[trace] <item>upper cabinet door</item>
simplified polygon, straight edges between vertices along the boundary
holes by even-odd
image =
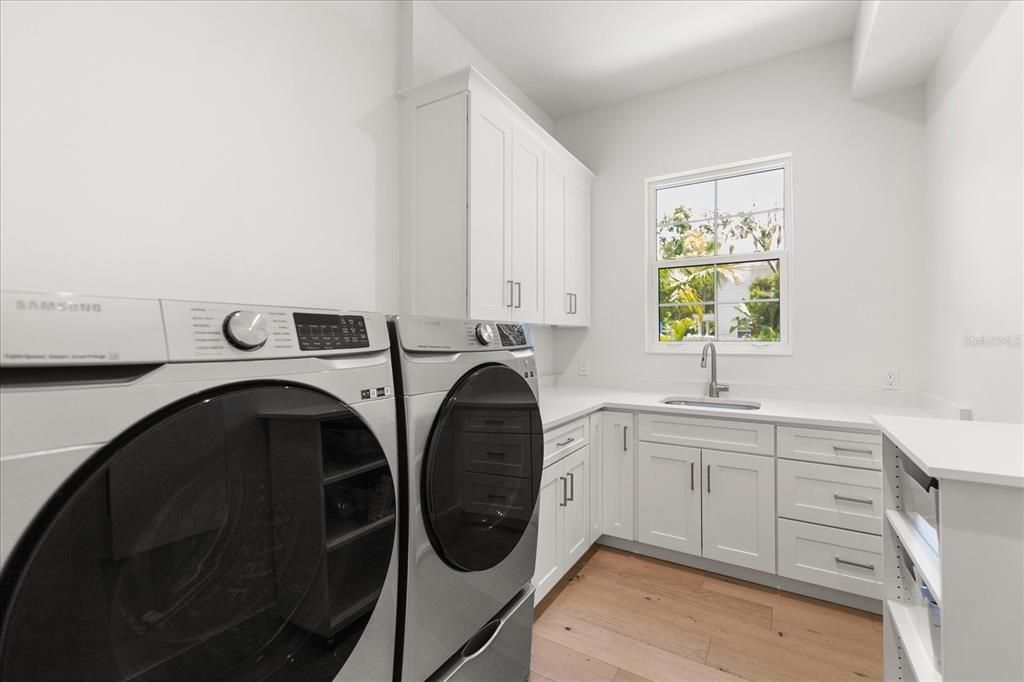
[[[474,95],[471,100],[470,120],[469,245],[469,291],[468,318],[503,320],[511,317],[514,294],[512,271],[511,186],[513,135],[513,123],[508,114],[495,102],[486,96]],[[462,266],[457,263],[436,263],[435,268]]]
[[[511,199],[512,287],[512,318],[519,321],[535,323],[544,323],[543,272],[544,250],[542,204],[543,189],[544,157],[542,148],[532,136],[520,128],[513,130]]]
[[[638,538],[640,542],[701,556],[701,467],[700,450],[695,448],[644,442],[640,442],[638,448],[638,511]]]
[[[550,324],[571,324],[570,315],[572,304],[566,282],[566,234],[568,189],[569,183],[568,174],[564,166],[549,153],[545,159],[544,188],[545,291],[545,321]]]
[[[771,573],[776,571],[775,552],[775,496],[774,471],[775,461],[773,457],[706,450],[702,450],[703,478],[702,492],[703,498],[702,513],[703,557]]]
[[[565,280],[571,306],[568,324],[583,326],[589,325],[590,297],[590,206],[591,196],[590,181],[581,177],[573,177],[568,184],[565,238]]]

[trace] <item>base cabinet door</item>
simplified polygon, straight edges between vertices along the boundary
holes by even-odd
[[[637,451],[638,486],[641,493],[638,498],[638,541],[672,550],[701,555],[701,451],[697,448],[640,442]]]
[[[566,570],[583,556],[589,546],[589,465],[590,455],[588,445],[563,459],[564,475],[567,480],[566,504],[562,512],[564,517],[563,530],[563,548]]]
[[[535,572],[533,581],[536,588],[536,600],[540,601],[556,582],[567,568],[562,561],[561,534],[563,494],[563,486],[562,467],[560,462],[544,470],[538,499],[539,515],[538,541]]]
[[[603,533],[615,537],[628,540],[635,540],[634,515],[635,485],[634,469],[635,465],[635,439],[633,413],[605,411],[602,415],[602,502]]]
[[[775,543],[775,508],[774,457],[707,450],[702,450],[702,533],[703,557],[770,573],[776,570]]]

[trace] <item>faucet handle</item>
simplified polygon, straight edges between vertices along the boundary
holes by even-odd
[[[720,392],[728,392],[730,389],[729,385],[721,384],[717,384],[717,391]]]

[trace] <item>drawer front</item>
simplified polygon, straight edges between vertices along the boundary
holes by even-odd
[[[778,573],[783,576],[876,599],[882,599],[883,561],[882,537],[783,519],[778,520]]]
[[[882,473],[877,471],[779,459],[777,465],[778,503],[778,516],[880,535],[882,531]]]
[[[772,455],[774,451],[774,425],[769,424],[697,417],[698,418],[656,414],[640,414],[639,419],[639,439],[643,441],[764,455]]]
[[[530,410],[515,409],[483,408],[463,408],[461,412],[461,423],[464,431],[496,433],[512,433],[527,434],[531,433]]]
[[[779,426],[778,431],[778,456],[783,458],[880,470],[882,458],[881,435],[875,434],[801,428]]]
[[[565,456],[590,442],[589,418],[585,418],[568,423],[545,433],[544,452],[544,467],[558,461]]]
[[[479,432],[465,432],[460,439],[462,448],[466,454],[465,460],[465,468],[470,471],[505,476],[528,478],[532,476],[531,437],[525,435]]]

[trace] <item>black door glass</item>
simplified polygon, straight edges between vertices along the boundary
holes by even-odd
[[[504,365],[485,365],[465,375],[451,391],[440,408],[431,433],[425,457],[423,487],[425,525],[436,551],[448,565],[463,571],[487,570],[504,560],[514,548],[529,524],[539,491],[543,457],[543,434],[537,401],[528,383],[516,372]]]
[[[394,480],[381,446],[365,424],[337,399],[304,386],[242,384],[195,396],[154,415],[96,454],[74,478],[78,485],[55,498],[15,549],[3,576],[0,680],[193,680],[333,680],[361,637],[385,582],[395,537]]]

